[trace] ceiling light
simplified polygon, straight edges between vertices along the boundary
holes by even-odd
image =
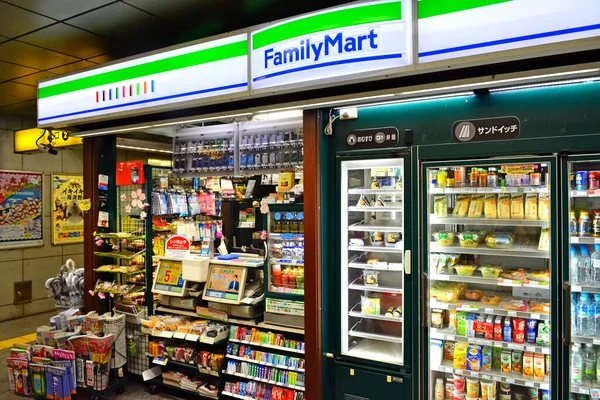
[[[303,109],[292,110],[275,112],[259,112],[255,114],[252,118],[254,120],[278,120],[290,118],[297,118],[302,117],[303,113]]]
[[[105,135],[115,133],[127,132],[132,131],[140,130],[149,128],[152,126],[140,126],[138,127],[124,128],[106,131],[102,131],[85,133],[76,133],[72,134],[73,136],[84,137],[96,136],[101,135]]]
[[[415,102],[419,101],[440,99],[474,95],[474,91],[466,91],[462,92],[452,93],[438,95],[426,96],[411,98],[400,99],[381,102],[367,103],[354,106],[362,108],[377,106],[395,104]],[[334,109],[338,110],[342,107],[337,107]]]
[[[161,153],[169,154],[173,154],[173,152],[169,150],[163,150],[150,148],[133,146],[123,145],[117,145],[115,146],[119,149],[124,149],[140,151],[146,152]]]
[[[544,87],[563,85],[567,84],[584,83],[595,82],[600,80],[600,77],[591,77],[589,78],[583,78],[567,80],[563,80],[550,82],[538,83],[522,85],[513,86],[498,88],[490,89],[490,92],[499,92],[515,90],[524,89]]]
[[[227,119],[232,118],[252,115],[252,113],[246,112],[247,113],[242,113],[226,115],[220,115],[215,116],[189,120],[177,121],[171,121],[171,122],[152,125],[152,127],[172,126],[189,124],[194,123],[212,121],[223,119]]]

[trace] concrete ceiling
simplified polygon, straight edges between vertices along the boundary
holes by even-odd
[[[227,32],[339,4],[344,1],[320,0],[291,1],[287,0],[42,0],[0,0],[0,113],[31,118],[36,118],[36,86],[38,80],[95,66],[107,62],[136,54]]]

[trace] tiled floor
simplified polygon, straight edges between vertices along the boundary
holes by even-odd
[[[56,314],[53,312],[11,321],[1,322],[0,325],[0,400],[21,400],[24,398],[11,393],[9,387],[6,363],[5,361],[9,354],[12,343],[21,343],[24,336],[32,340],[31,334],[35,332],[37,327],[43,325],[48,325],[50,317]],[[126,386],[126,390],[124,394],[120,395],[113,394],[105,397],[105,399],[132,400],[161,399],[176,399],[185,398],[166,393],[166,391],[160,391],[155,395],[149,393],[148,386],[141,382],[135,381],[129,381]]]

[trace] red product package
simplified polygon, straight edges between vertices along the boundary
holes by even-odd
[[[211,353],[207,351],[203,351],[199,352],[199,365],[200,365],[204,368],[208,368],[209,364],[209,358]]]
[[[496,316],[494,321],[493,330],[493,340],[498,341],[502,341],[503,339],[503,326],[502,317],[498,316]]]
[[[524,319],[517,318],[513,318],[512,323],[513,321],[513,339],[515,343],[520,344],[524,344],[525,340],[526,322],[526,320]]]

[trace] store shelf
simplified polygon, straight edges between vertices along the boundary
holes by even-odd
[[[572,336],[571,338],[571,342],[574,343],[591,344],[596,345],[600,345],[600,338],[585,336]]]
[[[386,321],[400,323],[404,322],[402,317],[393,317],[382,315],[369,314],[365,314],[359,311],[360,309],[360,304],[356,304],[353,308],[348,315],[352,317],[368,319]]]
[[[259,328],[265,331],[276,331],[287,332],[302,335],[304,335],[304,329],[295,328],[284,326],[274,325],[263,322],[256,322],[256,320],[248,320],[232,318],[229,318],[229,325],[239,325]]]
[[[398,213],[403,211],[403,207],[396,207],[392,206],[382,207],[374,207],[370,206],[366,207],[354,206],[350,206],[349,208],[348,206],[348,211],[353,212],[385,212],[394,213],[398,212]]]
[[[103,239],[108,239],[129,240],[133,241],[138,240],[145,240],[145,235],[141,235],[137,236],[129,233],[103,233],[95,232],[94,235],[95,237]]]
[[[197,371],[203,374],[205,374],[213,376],[220,376],[218,371],[214,371],[204,368],[202,368],[197,365],[184,363],[172,360],[168,360],[167,362],[167,366],[172,365],[189,369],[190,370]],[[145,355],[151,358],[154,358],[153,354],[147,353]]]
[[[195,391],[191,391],[178,386],[169,385],[163,382],[162,377],[157,377],[148,381],[149,383],[160,386],[165,388],[172,389],[179,392],[184,393],[190,396],[200,397],[205,398],[217,400],[218,398],[218,394],[212,395]]]
[[[348,289],[355,290],[375,292],[392,293],[396,293],[400,294],[403,293],[403,289],[401,288],[385,286],[381,284],[377,286],[369,285],[365,285],[362,281],[362,276],[348,285]]]
[[[433,252],[463,254],[483,255],[496,256],[518,257],[535,258],[541,258],[550,259],[550,251],[541,251],[534,247],[515,245],[508,249],[493,249],[489,248],[484,245],[481,245],[475,248],[464,248],[457,245],[450,246],[448,247],[440,246],[433,242],[430,242],[430,251]]]
[[[281,264],[297,266],[304,266],[304,260],[293,260],[287,259],[273,258],[269,258],[269,263],[272,264]]]
[[[402,343],[403,341],[402,337],[390,335],[375,333],[367,332],[354,329],[351,329],[348,333],[349,336],[367,339],[396,343]]]
[[[348,189],[348,194],[353,194],[374,195],[403,195],[403,189],[381,189],[359,188],[354,188],[352,189]]]
[[[348,226],[348,231],[371,232],[402,232],[403,229],[402,224],[402,220],[371,220],[369,221],[361,221]]]
[[[529,343],[521,344],[490,340],[457,335],[454,333],[448,333],[448,330],[442,329],[430,328],[430,337],[436,339],[455,341],[467,342],[471,344],[500,348],[532,352],[536,353],[551,354],[551,350],[549,346]]]
[[[230,338],[229,341],[231,342],[244,344],[254,346],[272,349],[288,352],[302,354],[306,353],[304,352],[306,351],[279,346],[257,343],[246,340],[242,340],[234,339]]]
[[[345,355],[356,357],[368,360],[376,360],[382,363],[386,363],[399,365],[403,363],[402,344],[394,344],[390,345],[390,343],[367,339],[363,339],[349,350]]]
[[[596,189],[597,190],[590,190],[592,191],[585,190],[581,191],[577,190],[571,190],[571,197],[588,197],[586,198],[600,197],[600,190]]]
[[[303,296],[304,294],[304,289],[292,288],[278,286],[274,286],[272,283],[269,287],[269,291],[277,293],[291,294],[296,295]]]
[[[247,362],[259,365],[281,369],[292,371],[294,371],[304,373],[305,371],[304,369],[288,367],[286,366],[259,361],[243,357],[236,356],[227,354],[226,357],[227,358],[240,361]]]
[[[429,194],[470,194],[493,193],[548,193],[548,188],[545,186],[541,186],[539,187],[499,187],[495,188],[487,187],[473,188],[469,187],[463,188],[429,188]]]
[[[146,250],[145,249],[135,253],[133,252],[94,252],[94,255],[101,257],[107,257],[117,259],[123,259],[130,260],[138,256],[144,255],[144,254]]]
[[[473,225],[496,226],[517,226],[540,227],[545,227],[549,226],[550,221],[544,220],[535,220],[513,219],[503,219],[481,218],[456,218],[450,216],[446,218],[440,218],[430,214],[430,224],[462,224]]]
[[[222,374],[239,377],[260,382],[266,383],[277,386],[287,388],[301,391],[305,391],[305,388],[303,386],[293,385],[286,384],[266,379],[263,379],[244,374],[238,373],[237,372],[233,373],[228,372],[225,370],[223,370]]]
[[[144,269],[140,269],[133,271],[128,271],[126,270],[120,271],[116,269],[114,270],[101,270],[98,268],[93,270],[96,272],[103,273],[111,273],[125,275],[136,275],[141,273],[145,273],[147,271]]]
[[[269,233],[269,239],[279,240],[294,241],[304,241],[304,234],[294,233]]]
[[[504,374],[497,371],[476,372],[453,368],[453,360],[444,360],[441,365],[437,366],[432,365],[431,369],[436,371],[469,377],[469,376],[481,379],[492,380],[498,382],[502,382],[521,386],[547,390],[550,390],[550,383],[547,375],[543,381],[536,381],[524,378],[522,374]]]
[[[582,293],[600,293],[600,287],[590,286],[572,285],[571,287],[571,291],[573,292]]]
[[[221,392],[222,395],[234,398],[245,400],[254,400],[254,398],[250,396],[244,396],[237,394],[232,393],[230,392],[225,391]]]
[[[571,393],[575,393],[587,395],[591,395],[594,399],[600,398],[600,386],[593,386],[588,382],[587,382],[580,386],[578,385],[573,385],[572,382],[570,388]]]
[[[403,248],[401,247],[397,247],[375,246],[354,246],[350,245],[349,247],[348,245],[348,250],[353,251],[373,252],[386,253],[397,253],[402,254],[403,252]],[[401,243],[402,242],[398,242],[397,244]]]
[[[570,239],[570,243],[573,244],[600,244],[600,238],[588,237],[579,237],[571,236]]]
[[[489,285],[493,286],[516,287],[527,287],[541,289],[549,289],[549,283],[545,282],[526,280],[514,280],[502,278],[483,278],[478,271],[475,271],[474,276],[468,276],[448,275],[431,273],[430,278],[433,281],[448,281],[470,283]],[[600,288],[596,288],[600,292]]]
[[[520,318],[550,321],[550,314],[520,311],[511,311],[501,308],[501,306],[495,307],[486,306],[482,303],[463,301],[457,304],[440,302],[430,299],[430,309],[441,309],[474,312],[503,316],[518,317]]]
[[[357,262],[350,262],[348,265],[349,268],[361,269],[364,270],[373,270],[395,272],[403,272],[403,263],[381,263],[381,262],[374,264],[363,263]]]

